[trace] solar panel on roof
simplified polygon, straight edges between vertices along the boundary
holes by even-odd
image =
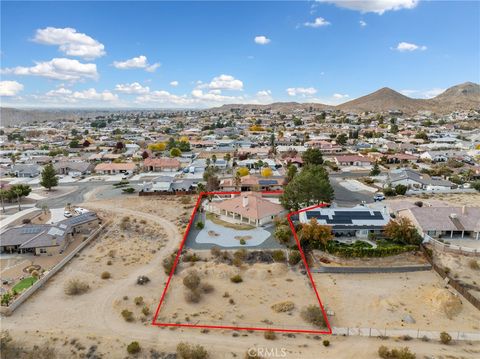
[[[40,233],[43,229],[44,228],[38,227],[27,227],[22,229],[21,234],[31,234]]]
[[[278,183],[274,180],[259,180],[259,184],[262,185],[272,185]]]

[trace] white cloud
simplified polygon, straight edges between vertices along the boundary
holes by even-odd
[[[63,88],[65,87],[60,87],[60,88],[53,90],[48,91],[46,94],[46,96],[52,97],[61,96],[71,95],[73,92],[69,89]]]
[[[253,101],[248,101],[252,103],[265,104],[272,103],[273,101],[271,90],[262,90],[257,92]]]
[[[330,3],[335,5],[339,7],[357,11],[364,13],[372,12],[381,15],[387,11],[393,11],[403,9],[410,9],[415,8],[418,4],[420,0],[316,0],[320,2]]]
[[[61,100],[62,102],[73,103],[77,103],[81,101],[91,101],[110,102],[114,102],[118,101],[118,96],[109,91],[97,92],[97,90],[93,88],[81,91],[74,91],[62,87],[54,90],[48,91],[45,95],[45,97],[39,99],[48,100]]]
[[[367,26],[367,24],[364,20],[360,20],[359,23],[361,27],[363,27]]]
[[[221,95],[221,91],[219,90],[213,90],[206,92],[204,92],[200,89],[194,89],[191,94],[193,98],[201,101],[204,102],[225,103],[230,102],[230,103],[237,102],[241,100],[241,97],[229,96]]]
[[[73,93],[73,98],[81,100],[94,100],[107,101],[109,102],[118,100],[118,96],[109,91],[104,91],[100,93],[95,90],[94,88],[90,88],[90,89],[82,91],[77,91]]]
[[[170,84],[171,86],[176,87],[180,84],[179,83],[178,81],[171,81]]]
[[[317,17],[313,22],[306,22],[303,24],[305,27],[309,27],[316,28],[330,25],[330,22],[321,17]]]
[[[406,52],[406,51],[410,52],[418,50],[423,51],[427,49],[427,47],[422,45],[418,45],[411,43],[404,42],[400,42],[395,49],[398,51],[402,52]]]
[[[200,82],[197,88],[208,88],[212,90],[243,90],[243,82],[230,75],[223,74],[213,78],[210,83],[206,84]]]
[[[23,90],[24,86],[20,83],[16,81],[0,81],[0,96],[16,96],[19,92]]]
[[[415,90],[409,89],[401,90],[400,92],[406,96],[407,96],[415,98],[422,98],[427,99],[432,98],[442,93],[447,89],[443,88],[431,88],[433,89],[423,90]]]
[[[147,57],[143,55],[139,55],[141,56],[136,57],[123,61],[114,61],[113,66],[117,68],[118,69],[123,69],[121,70],[128,69],[139,68],[149,72],[154,72],[160,65],[160,63],[149,64],[148,61]]]
[[[256,44],[265,45],[271,42],[271,40],[265,36],[261,35],[262,36],[256,36],[254,39],[254,41]]]
[[[311,87],[307,88],[299,87],[297,88],[287,88],[286,90],[288,95],[291,96],[301,96],[303,97],[310,96],[314,95],[317,91],[315,88]]]
[[[34,41],[41,44],[52,45],[59,45],[59,50],[67,55],[82,57],[86,59],[92,59],[105,55],[104,45],[91,37],[83,33],[78,33],[74,28],[62,28],[48,27],[44,29],[37,29],[35,36],[33,40]]]
[[[115,91],[128,94],[145,94],[149,92],[150,90],[148,86],[145,87],[140,84],[137,82],[132,82],[134,83],[126,84],[117,84],[115,88]]]
[[[185,96],[180,96],[169,93],[168,91],[161,90],[159,91],[154,91],[144,95],[137,97],[136,102],[141,104],[152,103],[157,103],[169,106],[186,106],[191,105],[195,102],[193,100]]]
[[[46,62],[36,62],[36,65],[31,67],[24,67],[20,66],[3,70],[1,71],[6,74],[25,75],[38,76],[65,81],[76,81],[87,78],[92,79],[98,78],[96,64],[90,63],[82,63],[77,60],[64,58],[55,58]]]
[[[334,95],[333,93],[333,97],[336,99],[345,99],[349,97],[349,95],[347,94],[343,94],[335,93]]]

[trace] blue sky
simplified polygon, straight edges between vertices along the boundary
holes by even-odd
[[[2,106],[63,107],[131,107],[166,108],[215,106],[225,103],[269,103],[275,101],[319,102],[333,104],[344,102],[387,86],[413,97],[432,97],[448,87],[466,81],[480,82],[480,3],[476,1],[377,0],[373,1],[215,2],[1,2],[1,77],[0,90]]]

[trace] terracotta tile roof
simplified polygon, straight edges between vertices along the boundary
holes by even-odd
[[[178,160],[174,158],[163,157],[161,158],[146,158],[144,161],[144,166],[162,167],[179,168],[181,164]]]
[[[135,164],[133,163],[101,163],[96,166],[95,169],[96,172],[101,171],[110,171],[114,170],[118,171],[121,170],[130,171],[135,169]]]
[[[239,196],[231,199],[227,199],[221,202],[214,202],[210,205],[214,207],[241,215],[248,218],[255,219],[260,219],[265,217],[277,215],[285,209],[279,204],[274,203],[262,197],[261,193],[245,192]]]

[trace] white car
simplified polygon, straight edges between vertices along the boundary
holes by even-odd
[[[79,208],[75,208],[75,210],[74,210],[76,214],[80,215],[88,212],[88,210],[83,208],[77,207]]]
[[[64,216],[68,218],[72,217],[73,216],[71,212],[69,211],[64,211]]]
[[[376,203],[376,201],[381,201],[385,200],[385,197],[383,193],[376,193],[373,198],[373,199]]]

